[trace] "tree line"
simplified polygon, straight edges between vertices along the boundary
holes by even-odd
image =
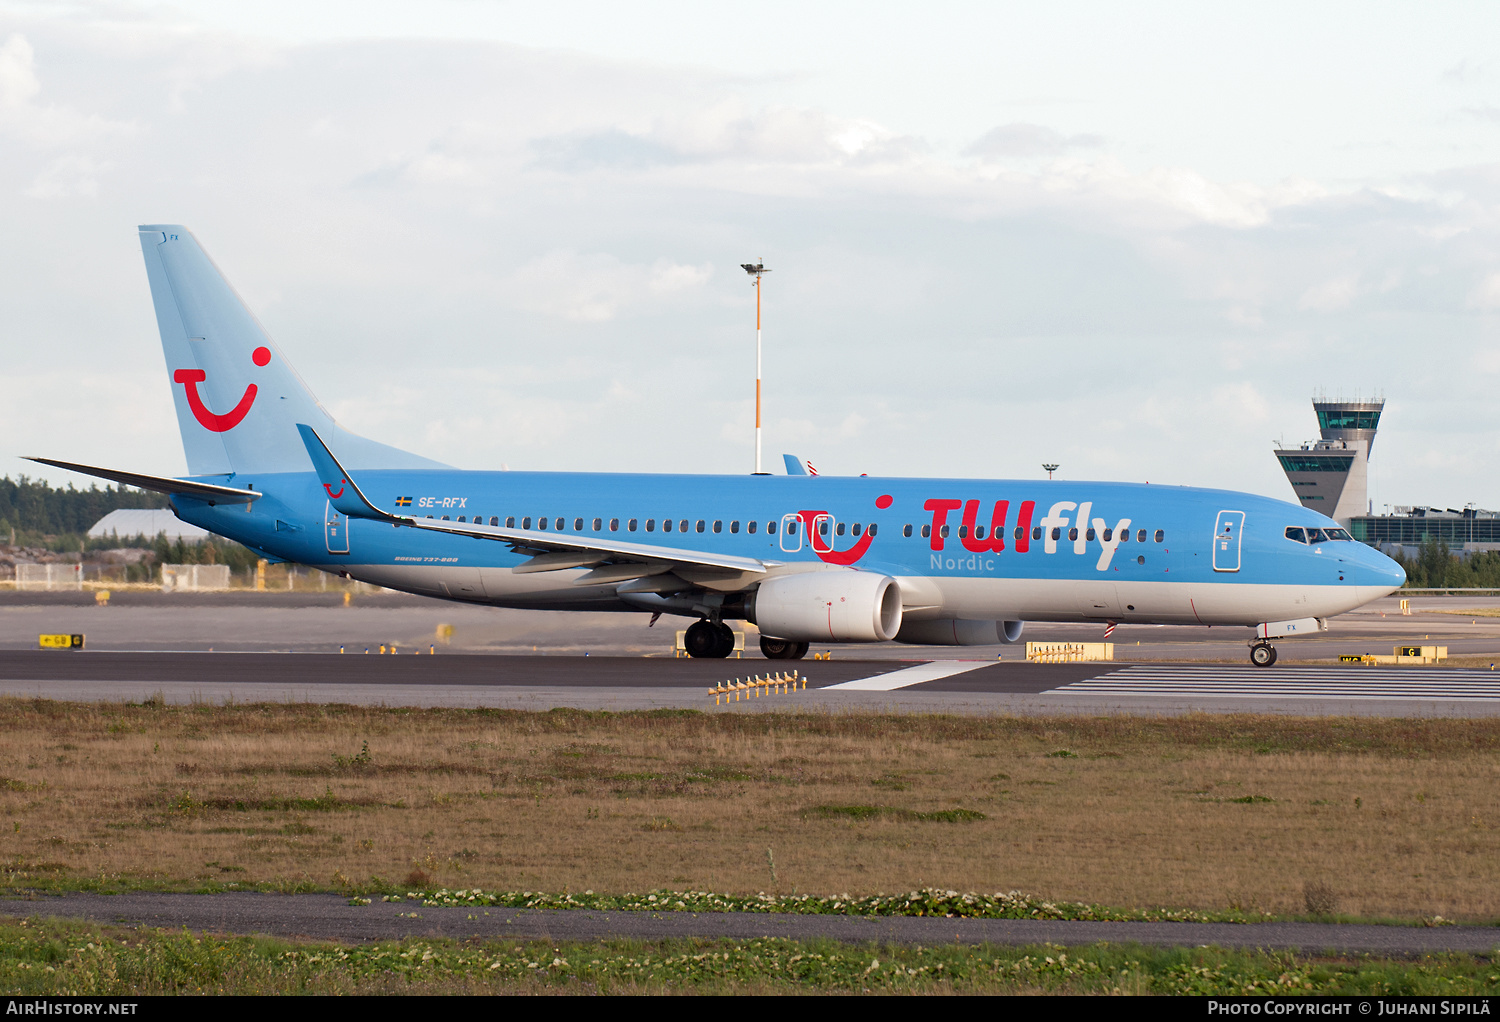
[[[66,489],[53,487],[45,481],[31,479],[24,475],[13,481],[8,476],[0,478],[0,533],[7,542],[11,532],[56,536],[68,534],[82,535],[109,512],[124,508],[164,508],[169,506],[166,495],[124,486],[107,486],[101,489],[95,484],[83,491],[70,485]]]
[[[1407,572],[1406,588],[1500,588],[1500,551],[1477,552],[1464,559],[1453,554],[1446,542],[1430,536],[1422,542],[1415,556],[1407,557],[1399,550],[1390,555]]]

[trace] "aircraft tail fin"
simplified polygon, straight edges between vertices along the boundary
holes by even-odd
[[[139,233],[190,475],[237,475],[307,471],[307,453],[296,425],[307,422],[338,444],[352,468],[435,468],[439,463],[346,432],[333,421],[188,229],[179,225],[143,225]]]

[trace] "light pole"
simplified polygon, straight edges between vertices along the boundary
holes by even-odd
[[[762,415],[761,411],[762,395],[761,285],[763,274],[770,272],[763,266],[763,260],[759,260],[754,264],[741,264],[743,269],[752,277],[752,285],[756,290],[756,375],[755,398],[755,445],[754,474],[765,474],[762,469]]]
[[[1047,471],[1049,480],[1053,478],[1054,471],[1058,469],[1059,465],[1055,463],[1042,464],[1043,469]]]

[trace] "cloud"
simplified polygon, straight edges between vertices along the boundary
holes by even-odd
[[[29,102],[39,94],[41,86],[36,74],[33,49],[24,36],[13,33],[0,48],[0,107],[13,109]]]
[[[71,196],[94,197],[99,193],[98,175],[109,167],[109,163],[101,163],[87,156],[64,156],[52,161],[34,180],[24,193],[28,197],[44,199],[57,199]]]
[[[1309,288],[1302,294],[1297,303],[1299,309],[1321,312],[1331,312],[1347,309],[1359,293],[1359,274],[1348,273],[1340,275]]]
[[[579,323],[602,323],[647,306],[701,288],[712,276],[711,265],[690,266],[662,258],[649,265],[627,263],[607,253],[581,254],[569,251],[556,251],[529,262],[510,275],[503,288],[516,308]]]
[[[1479,282],[1470,293],[1468,299],[1468,307],[1485,311],[1500,309],[1500,271],[1488,275]]]
[[[1090,134],[1066,135],[1045,126],[1025,123],[1011,123],[991,129],[964,150],[964,156],[998,159],[1027,159],[1063,156],[1076,151],[1098,149],[1104,144],[1101,136]]]

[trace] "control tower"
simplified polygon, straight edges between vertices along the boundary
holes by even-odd
[[[1313,403],[1320,429],[1321,439],[1302,444],[1298,449],[1276,449],[1276,455],[1301,504],[1338,521],[1347,528],[1351,518],[1368,514],[1368,460],[1385,400],[1330,401],[1314,398]]]

